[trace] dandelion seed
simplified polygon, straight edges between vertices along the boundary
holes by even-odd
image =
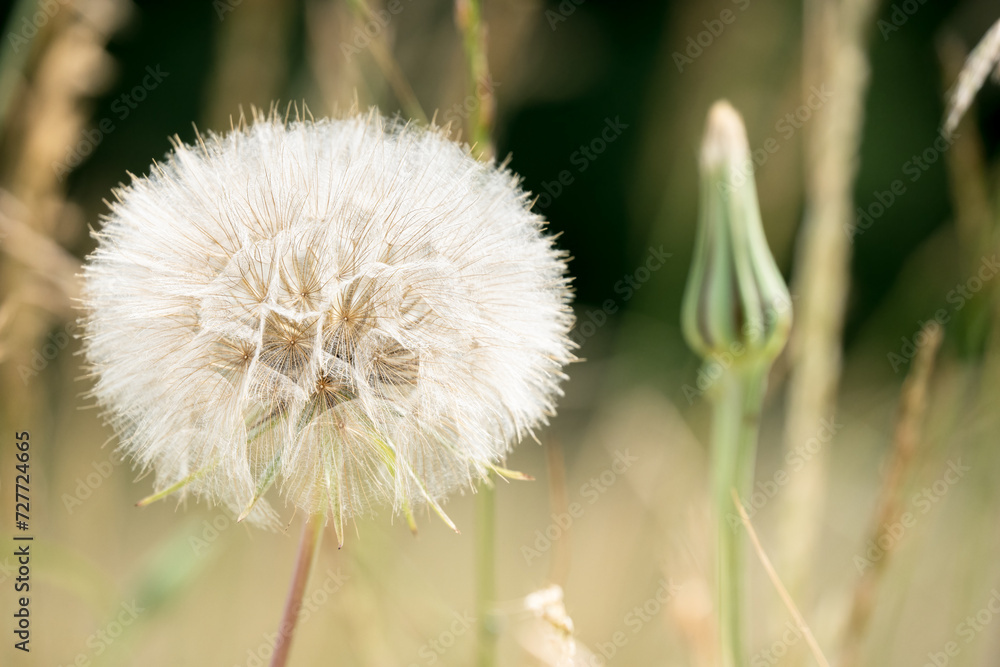
[[[566,335],[572,323],[566,266],[514,176],[504,168],[481,164],[438,131],[389,121],[374,113],[337,120],[283,122],[272,114],[224,136],[208,135],[194,147],[177,142],[166,161],[119,190],[84,271],[85,351],[97,379],[93,392],[137,465],[154,473],[158,491],[176,488],[222,505],[256,523],[275,524],[276,513],[263,497],[273,485],[285,500],[310,514],[325,512],[341,530],[343,520],[385,504],[405,513],[423,501],[443,515],[437,502],[449,492],[483,478],[518,440],[551,416],[572,344]]]

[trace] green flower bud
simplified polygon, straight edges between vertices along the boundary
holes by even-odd
[[[792,317],[791,300],[785,283],[770,252],[763,230],[757,197],[750,151],[743,122],[737,111],[727,101],[719,101],[710,109],[700,155],[700,200],[699,223],[695,250],[682,308],[682,327],[689,345],[705,360],[717,355],[731,355],[734,365],[772,362],[786,344]]]

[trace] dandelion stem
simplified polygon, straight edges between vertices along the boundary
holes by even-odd
[[[728,370],[721,380],[722,390],[715,405],[713,436],[713,488],[717,525],[717,595],[721,661],[722,667],[742,667],[748,663],[745,653],[746,642],[744,622],[745,600],[745,586],[743,572],[743,542],[739,521],[729,521],[732,489],[736,489],[741,497],[745,497],[752,486],[760,413],[769,363]]]
[[[496,647],[498,634],[494,608],[496,596],[495,581],[496,560],[495,555],[495,487],[489,479],[480,488],[476,496],[477,526],[476,552],[477,564],[477,667],[493,667],[496,662]]]
[[[480,160],[490,160],[494,154],[492,133],[495,110],[495,100],[490,87],[485,85],[489,78],[489,67],[486,49],[486,27],[481,15],[480,0],[455,0],[455,21],[462,32],[469,79],[469,89],[476,102],[475,107],[469,119],[470,143],[475,147],[474,153]]]
[[[325,518],[322,513],[315,513],[305,523],[301,537],[297,559],[275,645],[270,667],[285,667],[288,659],[295,628],[312,565],[316,555]]]
[[[476,500],[477,522],[476,557],[477,561],[477,667],[493,667],[496,663],[496,650],[499,631],[494,610],[496,595],[495,518],[495,488],[489,473],[478,491]],[[486,49],[486,29],[481,17],[480,0],[455,0],[454,13],[456,23],[462,33],[468,72],[470,92],[476,100],[475,110],[469,120],[471,143],[475,147],[473,153],[479,160],[488,161],[493,157],[492,126],[494,101],[492,95],[479,84],[488,77],[489,71]],[[492,471],[504,477],[510,471],[494,467]]]

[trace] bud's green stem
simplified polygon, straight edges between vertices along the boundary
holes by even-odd
[[[717,591],[720,662],[724,667],[743,667],[748,664],[744,628],[745,613],[742,528],[732,507],[731,489],[744,499],[752,488],[760,412],[769,369],[787,341],[792,316],[789,292],[770,252],[763,231],[746,132],[739,114],[727,102],[719,101],[710,110],[700,158],[700,209],[696,247],[682,307],[682,327],[689,344],[704,360],[723,361],[726,369],[718,380],[713,428],[713,495],[717,524]]]

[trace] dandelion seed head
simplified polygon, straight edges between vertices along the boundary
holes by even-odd
[[[507,169],[480,163],[438,131],[387,120],[374,113],[335,120],[285,122],[271,115],[223,136],[210,134],[195,145],[176,144],[166,160],[119,190],[84,270],[85,350],[96,377],[94,393],[121,438],[122,447],[144,469],[154,473],[157,490],[177,486],[264,524],[275,524],[276,512],[262,497],[272,485],[287,502],[310,513],[324,510],[337,522],[386,504],[403,511],[481,479],[514,443],[553,414],[564,365],[571,360],[569,290],[564,255],[556,249],[515,178]]]

